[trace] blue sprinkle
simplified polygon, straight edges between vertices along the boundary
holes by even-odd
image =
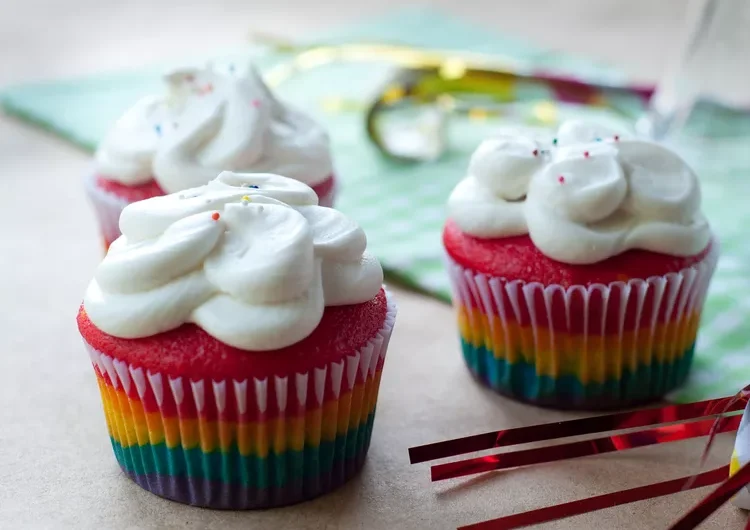
[[[600,138],[596,138],[596,142],[600,142],[603,140]]]
[[[259,186],[255,185],[247,185],[248,188],[257,189],[259,189]]]
[[[156,125],[154,128],[155,131],[157,135],[161,136],[162,132],[161,125]]]

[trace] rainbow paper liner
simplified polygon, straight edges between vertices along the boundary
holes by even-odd
[[[119,219],[123,209],[131,202],[117,196],[98,186],[96,177],[93,173],[84,179],[84,185],[86,193],[93,207],[106,250],[112,242],[120,236]]]
[[[85,343],[90,354],[102,397],[107,426],[115,456],[122,470],[141,487],[157,495],[186,504],[219,509],[263,509],[297,503],[326,493],[346,482],[362,467],[370,443],[383,364],[397,309],[389,298],[385,323],[377,335],[366,346],[337,362],[321,365],[308,372],[291,372],[263,379],[225,380],[189,380],[183,377],[173,377],[129,364],[97,350]],[[148,410],[147,403],[158,403],[156,410]]]
[[[734,448],[731,458],[730,465],[730,476],[736,474],[742,466],[750,461],[750,402],[745,407],[741,421],[737,431]],[[736,506],[745,510],[750,510],[750,486],[745,486],[735,496],[732,501]]]
[[[451,280],[464,358],[470,370],[481,382],[500,393],[517,399],[556,408],[603,409],[623,407],[655,400],[683,383],[691,366],[701,312],[710,280],[718,259],[716,244],[704,261],[682,271],[661,276],[585,286],[544,285],[488,276],[463,267],[447,256],[447,266]]]
[[[84,185],[88,198],[93,206],[103,240],[105,251],[110,246],[112,242],[120,236],[119,219],[123,210],[130,202],[98,186],[95,174],[91,173],[84,181]],[[319,198],[319,206],[333,207],[337,192],[338,182],[337,180],[328,192]]]

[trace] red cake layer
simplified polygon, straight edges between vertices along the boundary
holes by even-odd
[[[335,179],[333,175],[331,175],[321,182],[313,186],[312,187],[318,197],[324,197],[333,190],[335,183]]]
[[[97,186],[106,191],[116,196],[129,202],[135,202],[157,196],[165,195],[165,193],[160,187],[155,180],[151,180],[145,183],[137,185],[127,185],[111,180],[97,174],[96,180]]]
[[[682,258],[637,250],[632,250],[599,263],[588,265],[570,265],[553,260],[540,253],[527,235],[489,240],[476,238],[463,233],[451,220],[447,222],[443,235],[444,243],[449,255],[462,267],[503,279],[503,287],[498,298],[483,300],[478,292],[468,291],[469,300],[463,300],[464,305],[487,312],[486,303],[490,304],[490,311],[495,314],[504,314],[507,320],[526,326],[533,324],[529,308],[533,308],[537,325],[568,333],[600,335],[631,331],[637,327],[650,328],[653,319],[657,290],[653,286],[647,289],[639,308],[639,296],[634,288],[629,291],[616,286],[604,290],[595,288],[586,301],[581,291],[573,291],[566,302],[564,294],[558,290],[545,297],[541,289],[534,290],[529,300],[519,284],[516,289],[506,284],[515,280],[567,287],[574,285],[587,286],[640,278],[645,280],[652,276],[662,277],[669,273],[678,272],[699,262],[707,256],[711,246],[697,256]],[[696,284],[677,283],[677,278],[668,277],[655,320],[657,324],[673,321],[677,312],[686,307]],[[623,319],[622,299],[627,296]],[[514,305],[511,293],[516,292]],[[673,302],[668,304],[672,292]]]
[[[126,185],[106,178],[97,174],[96,180],[97,186],[110,193],[129,202],[135,202],[157,196],[165,195],[165,192],[161,189],[156,180],[152,180],[146,183],[134,186],[130,185]],[[333,189],[335,182],[334,176],[330,176],[320,183],[312,187],[319,197],[323,197]]]
[[[213,420],[219,417],[233,421],[257,421],[259,417],[255,402],[254,379],[262,380],[267,378],[267,406],[263,418],[267,419],[278,415],[274,376],[287,377],[289,395],[297,396],[295,373],[314,373],[314,368],[321,368],[331,363],[338,363],[362,349],[383,328],[387,307],[386,294],[382,291],[372,300],[362,304],[326,308],[322,321],[313,333],[302,341],[286,348],[267,352],[254,352],[242,350],[223,344],[195,325],[187,324],[173,330],[143,339],[121,339],[102,332],[89,320],[83,307],[79,311],[77,319],[80,332],[87,343],[100,352],[154,374],[163,374],[164,397],[160,406],[149,386],[144,397],[139,398],[135,385],[131,385],[127,395],[142,402],[146,411],[158,411],[169,416],[194,417],[198,415],[194,401],[186,398],[178,408],[171,395],[167,378],[182,377],[185,392],[190,393],[189,381],[249,380],[247,390],[248,411],[241,419],[235,407],[229,405],[222,415],[217,412],[211,383],[204,385],[205,407],[199,416]],[[324,403],[337,399],[332,390],[332,372],[328,370],[323,398]],[[317,399],[312,374],[308,380],[306,396],[309,404]],[[227,404],[235,404],[235,390],[232,383],[225,387]],[[299,402],[288,402],[287,415],[294,415]],[[342,392],[346,392],[347,369],[344,363]],[[106,370],[100,373],[107,384],[112,384]],[[358,369],[355,383],[361,383],[364,377]]]
[[[367,344],[384,325],[387,306],[385,294],[382,290],[373,300],[360,304],[326,308],[322,320],[314,332],[304,340],[283,349],[265,352],[255,352],[238,349],[220,342],[195,325],[186,324],[176,329],[150,337],[135,339],[121,339],[99,330],[88,318],[82,305],[78,315],[79,330],[86,341],[97,350],[133,365],[142,367],[165,374],[200,379],[204,378],[241,380],[249,377],[262,378],[278,374],[287,375],[292,372],[304,372],[353,354]]]
[[[662,276],[670,272],[678,272],[705,259],[711,248],[711,244],[700,254],[688,257],[677,257],[641,250],[630,250],[601,262],[584,265],[571,265],[554,260],[544,255],[533,243],[528,235],[493,239],[481,239],[463,233],[452,220],[448,220],[443,233],[443,243],[449,255],[458,263],[464,267],[492,276],[551,285],[555,284],[563,286],[601,284],[638,278],[645,279],[651,276]]]

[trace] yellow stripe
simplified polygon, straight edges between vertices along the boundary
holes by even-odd
[[[159,412],[146,412],[139,400],[129,398],[122,389],[115,389],[98,378],[109,435],[124,447],[138,445],[166,443],[169,448],[180,446],[191,448],[199,446],[203,452],[208,452],[219,449],[226,451],[236,442],[241,454],[266,457],[271,446],[277,454],[289,450],[301,450],[305,445],[316,446],[325,441],[333,441],[337,436],[366,422],[369,415],[374,411],[381,374],[379,370],[363,384],[357,384],[352,391],[341,394],[338,400],[326,402],[322,407],[307,411],[305,415],[288,418],[276,418],[263,422],[247,422],[209,421],[202,418],[180,419],[176,417],[162,417]]]
[[[494,357],[512,364],[523,362],[536,365],[537,375],[556,377],[563,375],[576,375],[582,383],[597,382],[601,383],[608,379],[621,377],[623,370],[634,371],[638,365],[654,362],[671,362],[681,358],[695,340],[700,319],[700,312],[695,312],[669,324],[657,324],[653,339],[648,332],[624,332],[621,340],[615,335],[592,335],[574,334],[538,328],[536,338],[531,326],[522,326],[513,321],[507,322],[505,327],[498,316],[489,317],[480,310],[458,306],[459,331],[464,340],[476,347],[483,347],[493,352]]]

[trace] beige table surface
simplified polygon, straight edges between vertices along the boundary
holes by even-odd
[[[111,454],[96,384],[73,321],[83,290],[100,256],[93,218],[78,181],[90,163],[83,153],[33,128],[0,115],[0,292],[4,306],[0,322],[0,528],[124,528],[393,529],[446,529],[503,515],[693,473],[703,440],[520,470],[431,485],[427,466],[408,466],[408,446],[497,428],[527,425],[571,416],[514,403],[478,388],[462,365],[450,307],[394,287],[400,308],[383,380],[371,449],[363,472],[347,486],[323,498],[289,508],[257,513],[208,511],[175,504],[145,493],[121,474]],[[110,70],[241,42],[250,27],[292,36],[373,14],[400,4],[395,0],[362,3],[339,0],[255,2],[246,0],[204,1],[0,0],[0,84]],[[528,0],[523,2],[444,0],[437,3],[482,24],[548,45],[613,61],[641,79],[653,79],[662,71],[679,29],[685,6],[681,1]],[[544,528],[662,529],[710,490],[703,489],[547,524]],[[742,529],[744,514],[727,505],[701,528]],[[724,435],[717,444],[711,467],[727,462],[733,437]]]

